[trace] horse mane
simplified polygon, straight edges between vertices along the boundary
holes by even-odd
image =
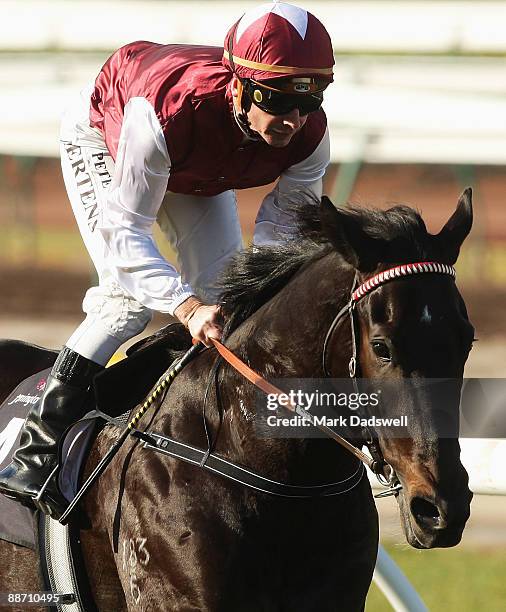
[[[309,204],[306,197],[306,201],[298,200],[289,207],[296,220],[296,233],[280,244],[265,246],[251,246],[236,255],[219,280],[220,297],[218,302],[227,320],[225,335],[229,333],[275,295],[304,265],[321,258],[333,250],[342,255],[350,249],[343,236],[329,236],[322,223],[320,203],[313,199]],[[364,233],[374,240],[379,240],[390,245],[389,260],[424,259],[427,255],[428,233],[420,213],[404,204],[385,210],[349,205],[339,208],[340,214],[354,218]]]

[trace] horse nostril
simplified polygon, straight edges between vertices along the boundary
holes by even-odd
[[[445,528],[447,523],[445,519],[441,514],[437,506],[426,499],[419,497],[414,497],[411,502],[411,511],[416,521],[422,528],[435,529],[441,529]]]

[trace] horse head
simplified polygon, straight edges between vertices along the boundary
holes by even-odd
[[[397,497],[406,538],[413,547],[422,548],[453,546],[459,542],[470,511],[471,492],[468,487],[468,475],[460,460],[458,436],[460,394],[465,363],[473,342],[474,330],[468,318],[464,302],[451,274],[428,274],[399,276],[391,282],[379,283],[356,304],[356,351],[360,377],[380,381],[398,381],[396,402],[389,406],[389,414],[407,415],[407,436],[401,438],[377,433],[380,447],[385,460],[393,469],[402,487]],[[321,227],[336,250],[355,271],[357,284],[364,283],[379,273],[399,265],[428,261],[443,264],[442,269],[450,270],[472,225],[472,191],[467,188],[460,197],[456,210],[437,235],[429,234],[421,217],[412,209],[401,206],[385,211],[371,211],[358,208],[337,209],[325,198],[321,205]],[[340,325],[329,349],[330,369],[339,367],[338,354],[348,345],[349,326]],[[435,384],[434,379],[444,379],[446,384]],[[444,422],[445,434],[440,430]]]

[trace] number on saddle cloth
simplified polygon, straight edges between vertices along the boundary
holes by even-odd
[[[47,378],[51,369],[47,369],[33,375],[21,382],[7,398],[0,407],[0,469],[4,467],[11,461],[11,458],[18,446],[21,430],[25,419],[29,410],[38,404],[45,388]]]
[[[16,449],[18,448],[22,429],[26,416],[31,407],[36,406],[42,395],[50,369],[47,369],[33,375],[21,382],[7,398],[0,407],[0,470],[9,464]],[[0,494],[0,539],[33,549],[35,548],[35,528],[33,516],[33,512],[19,503]]]

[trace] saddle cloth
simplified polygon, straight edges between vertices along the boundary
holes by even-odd
[[[18,385],[0,408],[0,470],[8,464],[19,445],[22,427],[29,409],[40,401],[50,369],[47,369],[28,378]],[[59,474],[59,488],[70,502],[76,494],[81,470],[89,447],[96,434],[100,424],[91,412],[90,417],[80,420],[67,431],[61,447],[62,467]],[[15,501],[0,494],[0,538],[15,544],[35,549],[36,535],[34,512]]]
[[[45,387],[47,376],[51,370],[47,369],[30,377],[17,386],[11,394],[4,402],[0,409],[0,470],[9,464],[16,448],[18,448],[24,421],[30,407],[38,403]],[[33,549],[35,548],[35,531],[34,512],[14,501],[0,494],[0,538],[9,542]]]

